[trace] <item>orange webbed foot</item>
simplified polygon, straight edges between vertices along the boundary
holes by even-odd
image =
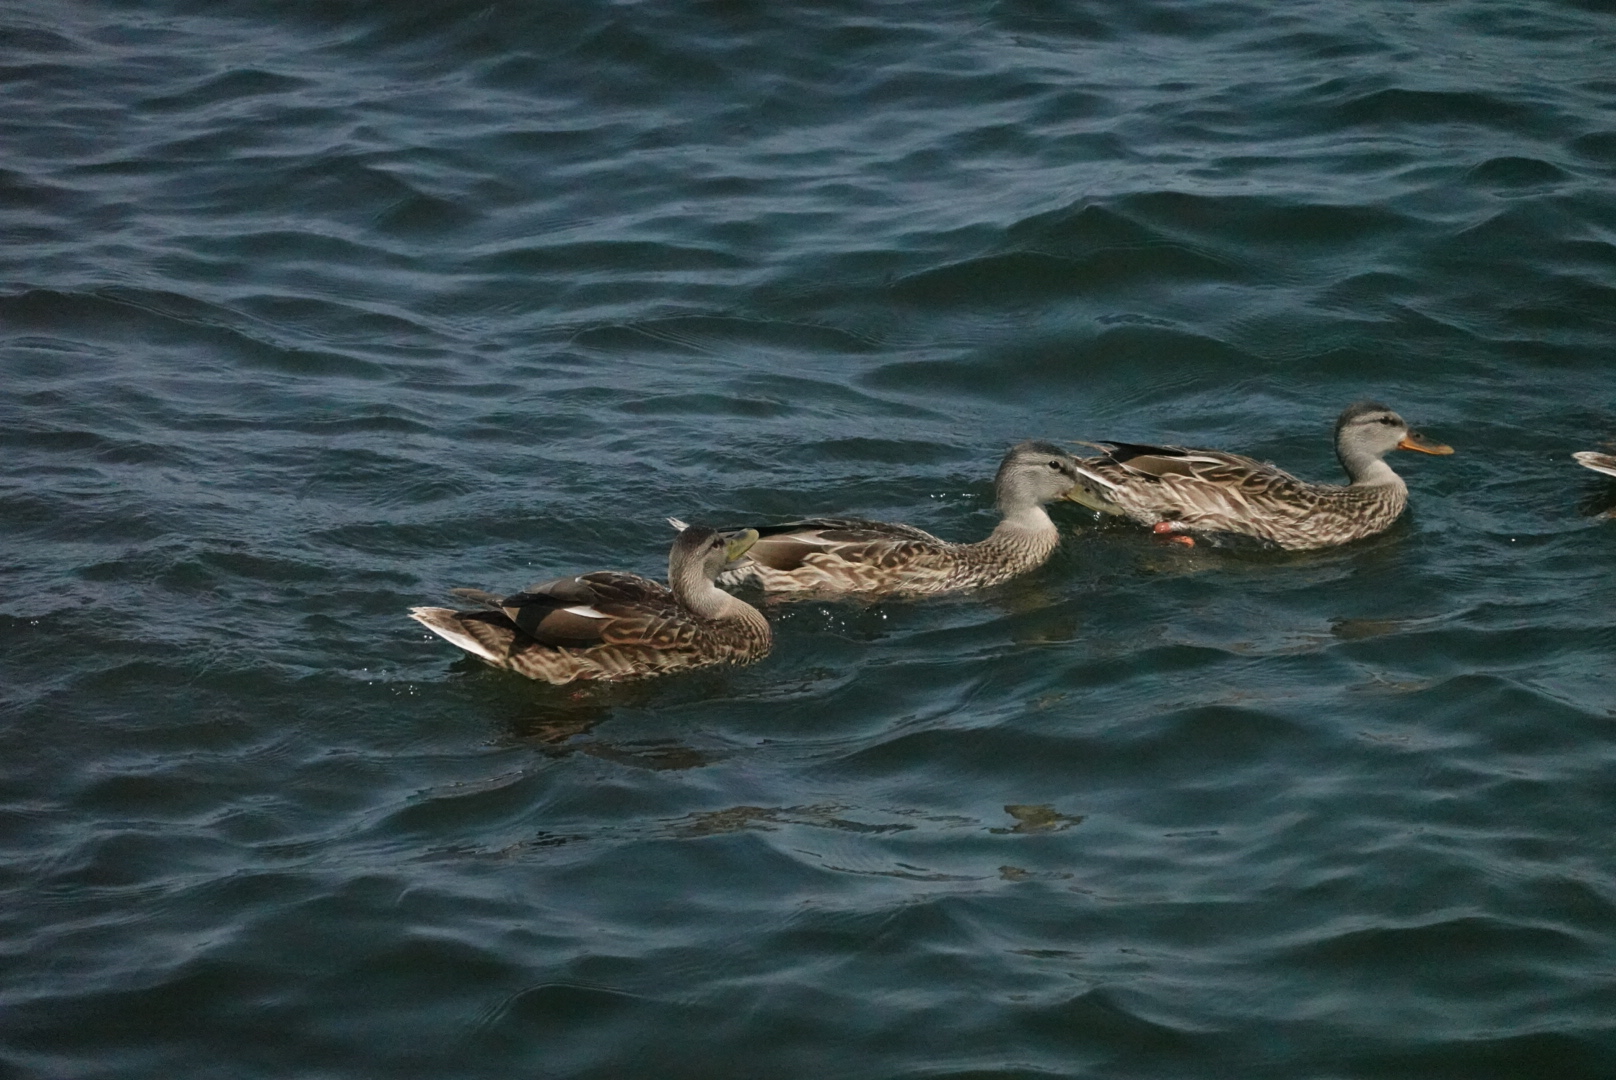
[[[1175,521],[1159,521],[1152,526],[1152,532],[1172,542],[1182,544],[1188,547],[1195,547],[1195,542],[1192,536],[1182,535],[1180,531],[1187,527],[1181,522]]]

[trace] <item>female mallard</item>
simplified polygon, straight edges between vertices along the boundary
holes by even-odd
[[[1309,550],[1351,542],[1384,531],[1402,514],[1407,502],[1407,486],[1382,458],[1394,448],[1440,455],[1452,454],[1452,448],[1414,434],[1402,418],[1381,403],[1363,402],[1347,407],[1335,425],[1336,454],[1351,481],[1347,486],[1310,483],[1248,457],[1214,451],[1110,442],[1090,445],[1107,452],[1103,457],[1082,459],[1080,465],[1090,480],[1073,492],[1072,498],[1102,512],[1127,517],[1160,533],[1195,532],[1245,534],[1291,550]]]
[[[1076,458],[1048,442],[1025,441],[1008,451],[995,479],[996,504],[1004,517],[988,538],[977,543],[953,544],[909,525],[852,519],[823,518],[754,527],[760,537],[750,549],[746,564],[722,574],[718,580],[727,586],[753,580],[767,592],[824,595],[856,593],[872,596],[920,596],[994,585],[1043,565],[1058,544],[1059,532],[1042,505],[1067,496],[1079,478]]]
[[[1616,455],[1602,453],[1590,451],[1579,451],[1572,455],[1579,463],[1592,470],[1616,477]]]
[[[558,685],[580,680],[618,680],[658,675],[704,666],[750,662],[768,654],[772,643],[771,627],[757,609],[714,586],[719,572],[738,563],[757,539],[757,533],[722,534],[705,527],[685,528],[673,544],[669,558],[669,588],[635,574],[605,571],[543,582],[504,599],[475,589],[455,589],[453,593],[484,605],[484,610],[462,611],[438,607],[414,607],[410,615],[433,632],[492,665]]]

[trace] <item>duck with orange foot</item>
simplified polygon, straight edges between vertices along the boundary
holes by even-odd
[[[1395,448],[1435,455],[1451,455],[1453,448],[1415,433],[1397,412],[1378,402],[1360,402],[1345,409],[1335,425],[1335,449],[1350,482],[1344,485],[1312,483],[1249,457],[1219,451],[1116,442],[1082,443],[1102,451],[1102,456],[1080,459],[1080,482],[1069,497],[1103,513],[1126,517],[1178,543],[1194,546],[1193,534],[1232,534],[1249,536],[1287,550],[1313,550],[1347,543],[1383,532],[1404,512],[1409,494],[1405,483],[1383,458]]]

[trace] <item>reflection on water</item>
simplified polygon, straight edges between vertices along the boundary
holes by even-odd
[[[683,770],[707,766],[717,760],[717,756],[697,749],[672,742],[652,742],[614,743],[596,741],[577,746],[579,751],[604,760],[634,767],[655,770]]]
[[[783,825],[803,825],[862,834],[877,834],[906,831],[918,827],[904,822],[872,823],[851,820],[839,815],[849,809],[846,805],[826,804],[827,805],[778,808],[742,806],[690,815],[688,819],[672,824],[672,834],[681,837],[703,836],[752,829],[772,830]]]
[[[1577,504],[1577,512],[1585,517],[1616,517],[1616,482],[1607,480],[1598,484],[1595,488],[1582,495]]]
[[[1046,805],[1029,805],[1013,804],[1004,806],[1004,811],[1016,820],[1016,824],[1009,828],[994,828],[989,831],[996,833],[1029,833],[1062,831],[1082,822],[1084,817],[1067,815],[1056,812],[1053,807]]]

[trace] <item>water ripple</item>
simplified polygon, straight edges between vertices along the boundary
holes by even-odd
[[[46,1076],[341,1073],[359,1059],[390,1075],[968,1077],[1600,1077],[1609,1073],[1613,783],[1609,486],[1568,456],[1616,439],[1607,386],[1616,282],[1608,15],[1589,4],[1383,6],[1217,4],[848,6],[276,2],[45,5],[27,0],[0,14],[0,578],[1,1072]],[[999,590],[929,603],[767,604],[778,648],[761,664],[634,686],[540,687],[463,658],[402,616],[455,585],[504,588],[601,567],[662,574],[674,516],[724,523],[835,513],[904,521],[962,540],[993,528],[992,470],[1014,440],[1116,438],[1226,447],[1328,480],[1333,416],[1359,397],[1383,398],[1459,452],[1443,460],[1396,455],[1413,511],[1376,540],[1300,556],[1207,543],[1190,550],[1066,504],[1052,509],[1064,543],[1045,568]]]

